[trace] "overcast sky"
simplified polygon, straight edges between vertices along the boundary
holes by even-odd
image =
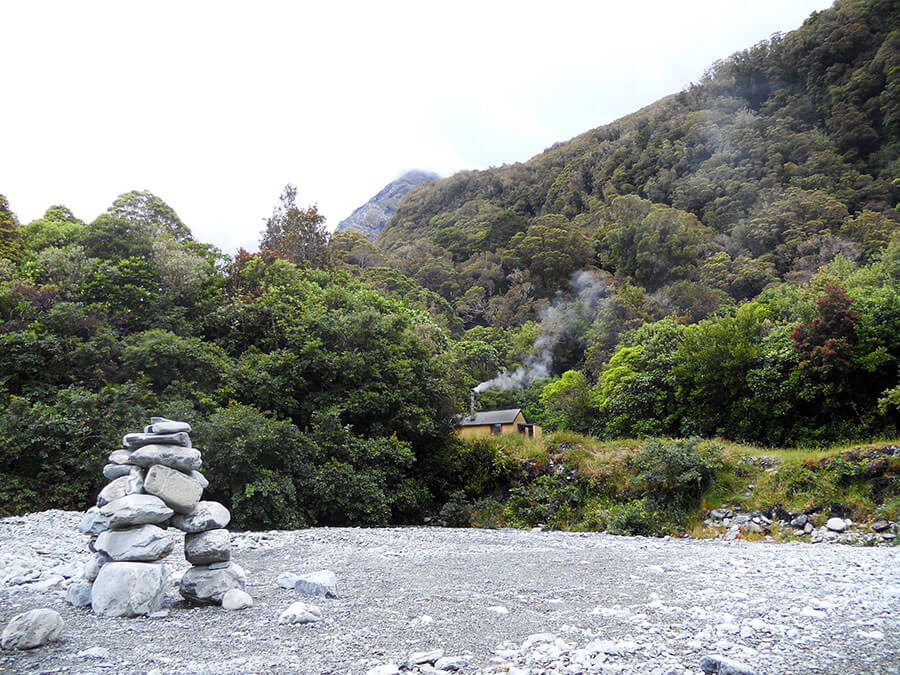
[[[52,204],[65,204],[86,222],[94,219],[119,193],[147,189],[165,200],[200,239],[232,252],[240,245],[255,251],[262,226],[286,182],[297,184],[301,203],[317,203],[331,228],[403,171],[416,167],[448,174],[525,160],[551,145],[636,110],[699,79],[709,64],[781,31],[796,29],[811,12],[831,6],[824,0],[654,0],[565,2],[358,2],[100,2],[3,2],[0,48],[0,188],[23,223],[39,217]]]

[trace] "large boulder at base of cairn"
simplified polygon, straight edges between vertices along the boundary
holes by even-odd
[[[148,562],[155,561],[165,557],[171,553],[174,547],[174,539],[162,529],[154,525],[147,524],[136,528],[124,530],[108,530],[100,535],[95,544],[95,548],[117,562],[125,561]]]
[[[199,501],[203,491],[201,484],[189,476],[177,470],[161,465],[154,465],[148,471],[144,483],[144,491],[158,497],[177,513],[188,514],[193,510]]]
[[[198,533],[186,534],[184,548],[186,560],[196,566],[206,565],[223,562],[230,560],[230,532],[226,529],[216,529]]]
[[[143,446],[152,444],[175,445],[191,448],[191,441],[188,433],[182,432],[169,434],[134,433],[126,434],[123,438],[123,445],[128,449],[133,450]]]
[[[200,451],[196,449],[173,445],[150,444],[141,447],[134,451],[131,457],[131,462],[138,466],[147,467],[157,464],[166,466],[187,473],[200,468],[202,464]]]
[[[140,494],[144,492],[143,478],[144,474],[143,470],[138,467],[132,467],[129,474],[116,479],[111,482],[102,489],[98,495],[97,502],[98,507],[130,494]]]
[[[143,616],[159,610],[164,604],[167,576],[165,568],[162,564],[134,562],[111,562],[102,567],[92,589],[92,608],[94,613],[105,616]]]
[[[208,566],[198,566],[188,569],[181,578],[179,592],[186,599],[192,602],[203,604],[221,604],[222,599],[227,591],[233,588],[238,588],[243,590],[246,582],[246,576],[242,568],[234,563],[218,563]]]
[[[30,610],[14,617],[4,629],[0,638],[0,646],[5,649],[31,649],[58,639],[63,626],[63,621],[59,613],[51,609],[42,608]]]
[[[185,515],[177,514],[170,520],[170,525],[186,533],[197,533],[226,527],[230,521],[230,513],[224,505],[213,501],[200,501],[190,513]]]
[[[175,513],[163,501],[154,495],[144,494],[131,494],[113,501],[100,508],[100,514],[107,519],[109,529],[116,530],[147,524],[158,524],[166,521]]]

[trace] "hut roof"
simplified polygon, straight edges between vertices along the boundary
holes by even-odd
[[[521,409],[509,409],[507,410],[498,410],[478,412],[473,415],[464,415],[459,420],[460,426],[475,426],[499,424],[509,424],[513,423],[521,411]]]

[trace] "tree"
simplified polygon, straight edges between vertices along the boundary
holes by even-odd
[[[19,224],[15,215],[9,208],[9,203],[5,196],[0,195],[0,258],[14,258],[18,253]]]
[[[319,266],[325,262],[328,239],[328,235],[324,226],[325,218],[319,214],[315,204],[303,209],[296,205],[297,189],[294,185],[287,184],[280,197],[280,205],[275,208],[272,215],[266,222],[266,228],[262,234],[260,245],[262,251],[300,265],[305,264]]]
[[[183,223],[173,209],[160,198],[148,191],[132,191],[118,196],[108,210],[107,214],[114,218],[127,221],[150,232],[152,236],[167,234],[173,237],[178,241],[192,240],[191,232]]]

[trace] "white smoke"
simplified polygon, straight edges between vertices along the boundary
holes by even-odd
[[[526,356],[523,364],[514,370],[499,374],[493,379],[480,383],[473,391],[477,394],[493,389],[505,390],[525,388],[536,380],[551,375],[553,361],[553,349],[564,338],[595,319],[600,302],[609,295],[609,284],[606,278],[585,269],[573,274],[570,280],[572,291],[567,294],[559,294],[553,302],[540,312],[540,334],[535,341],[531,354]]]

